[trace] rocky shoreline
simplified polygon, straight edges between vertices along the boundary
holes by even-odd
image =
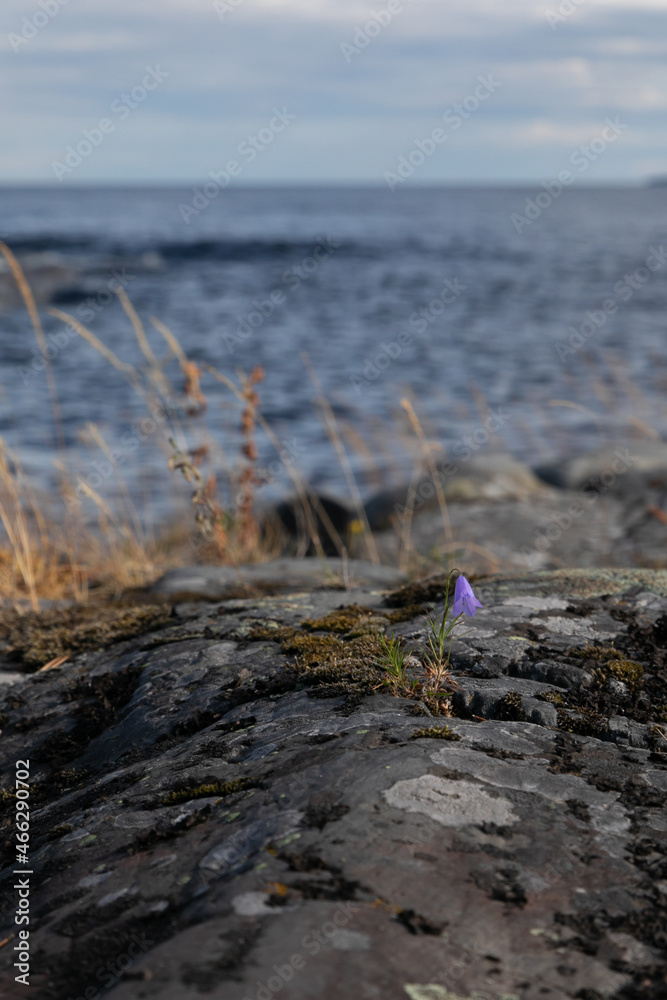
[[[350,563],[328,571],[305,559],[301,578],[291,587],[286,565],[245,580],[246,597],[223,571],[184,571],[161,583],[140,605],[107,610],[107,631],[97,641],[73,618],[48,633],[72,651],[63,665],[38,673],[39,621],[6,624],[0,650],[3,835],[8,861],[0,891],[5,939],[12,934],[15,760],[30,760],[31,995],[44,1000],[220,997],[230,1000],[381,998],[385,1000],[599,1000],[667,997],[667,738],[667,571],[575,570],[482,577],[474,585],[484,607],[453,646],[452,716],[434,716],[425,703],[387,695],[373,657],[381,631],[417,643],[424,627],[419,609],[442,602],[442,578],[399,586],[400,574]],[[11,938],[0,950],[0,996],[16,996]]]
[[[381,490],[368,498],[363,509],[381,559],[386,565],[432,565],[447,556],[483,572],[607,566],[661,568],[667,567],[667,447],[662,441],[644,440],[602,447],[594,452],[530,468],[504,452],[486,452],[441,462],[413,483]],[[341,500],[321,497],[343,542],[356,557],[368,558],[372,553],[359,531],[358,514]],[[284,517],[285,503],[276,508],[288,535],[284,551],[306,551],[307,539],[295,537],[294,516]],[[329,535],[320,524],[321,539],[328,552],[336,552]],[[451,530],[447,533],[440,505],[444,497]]]

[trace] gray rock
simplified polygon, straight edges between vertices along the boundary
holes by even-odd
[[[285,994],[293,1000],[508,998],[659,997],[667,974],[664,941],[667,758],[654,727],[662,701],[663,646],[640,639],[662,636],[658,605],[667,593],[667,573],[610,571],[543,573],[486,578],[475,585],[484,607],[455,644],[453,717],[429,717],[424,703],[380,691],[327,688],[315,669],[297,672],[272,636],[350,603],[374,609],[374,620],[391,611],[375,584],[349,591],[290,588],[274,595],[178,605],[165,628],[70,660],[60,670],[23,678],[1,696],[0,788],[12,788],[18,759],[30,760],[31,812],[31,983],[36,999],[87,995],[101,988],[99,970],[117,969],[107,982],[109,1000],[199,1000],[202,996],[256,998]],[[641,695],[606,684],[577,665],[588,634],[600,645],[645,656],[652,672]],[[7,865],[0,897],[6,937],[15,930],[14,864]],[[12,948],[0,948],[0,994],[16,995]],[[409,635],[413,656],[420,624],[414,620],[392,627]]]
[[[578,492],[557,490],[542,486],[541,490],[529,498],[509,499],[476,499],[465,502],[450,502],[448,508],[453,537],[468,560],[476,560],[482,570],[495,569],[537,570],[563,566],[588,567],[616,565],[633,565],[633,541],[627,538],[626,505],[615,496],[595,496],[593,502],[584,501]],[[440,511],[429,507],[412,520],[410,531],[410,543],[419,553],[430,554],[445,543],[444,528]],[[397,561],[402,545],[402,533],[396,528],[380,531],[376,536],[376,543],[382,559],[387,562]],[[655,537],[654,517],[646,530],[649,538]]]
[[[579,456],[539,467],[534,470],[536,475],[545,482],[562,489],[577,490],[584,488],[595,490],[612,491],[622,490],[627,478],[640,477],[644,483],[650,480],[662,482],[662,489],[667,489],[667,444],[661,441],[632,442],[628,445],[607,446]]]
[[[525,500],[544,492],[543,486],[530,469],[507,453],[490,453],[480,457],[439,463],[438,480],[447,502],[489,500],[494,501]],[[365,511],[372,530],[380,532],[390,527],[408,506],[415,517],[439,509],[439,501],[433,475],[426,475],[417,482],[381,491],[366,502]]]
[[[284,558],[267,563],[245,565],[238,568],[227,566],[199,566],[169,570],[150,589],[151,594],[169,596],[187,595],[212,601],[224,599],[231,590],[237,591],[245,585],[251,587],[264,586],[270,590],[295,590],[320,586],[376,586],[382,588],[398,587],[405,579],[405,574],[389,566],[372,564],[359,560],[343,560],[337,557],[330,557],[324,562],[314,557],[300,559]]]
[[[511,671],[512,676],[527,678],[565,689],[573,687],[577,688],[590,685],[593,676],[587,671],[574,665],[552,661],[543,661],[533,662],[529,660],[524,660],[512,666]]]

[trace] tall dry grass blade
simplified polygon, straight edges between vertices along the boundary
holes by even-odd
[[[480,421],[484,423],[490,418],[491,414],[487,399],[484,393],[478,385],[474,382],[467,386],[474,400]]]
[[[261,413],[256,413],[256,420],[265,432],[281,459],[298,495],[302,508],[307,530],[318,557],[326,563],[326,556],[313,519],[311,506],[309,502],[308,493],[303,479],[289,457],[285,454],[281,444],[271,427]],[[244,396],[233,381],[208,363],[203,367],[218,381],[225,385],[236,397],[240,402],[244,402]]]
[[[629,419],[631,424],[639,430],[645,436],[652,440],[660,441],[662,438],[660,432],[655,428],[649,425],[639,417],[635,416],[631,416]]]
[[[139,348],[148,362],[150,379],[164,397],[168,397],[170,393],[169,383],[162,369],[162,365],[154,353],[149,342],[142,322],[126,292],[121,286],[114,289],[124,311],[130,320]]]
[[[257,365],[249,376],[241,372],[240,379],[245,403],[242,411],[239,429],[242,437],[241,451],[245,460],[245,464],[240,477],[239,510],[240,522],[240,539],[242,547],[256,547],[260,536],[259,527],[254,508],[255,499],[254,494],[258,480],[256,470],[258,454],[255,438],[256,417],[260,399],[256,386],[265,378],[265,371]]]
[[[83,479],[79,479],[78,484],[78,489],[85,495],[90,498],[108,519],[111,523],[115,524],[119,523],[116,515],[107,503],[96,490],[92,487]]]
[[[90,422],[86,424],[86,429],[90,437],[102,452],[113,470],[123,494],[125,507],[132,523],[135,536],[143,541],[143,530],[140,519],[125,479],[120,470],[112,450],[107,444],[96,424]]]
[[[79,480],[78,487],[81,492],[92,500],[99,512],[99,528],[101,537],[106,540],[107,552],[103,561],[110,570],[109,577],[118,592],[128,586],[141,586],[155,577],[156,568],[161,562],[159,556],[153,557],[148,548],[127,523],[121,520],[96,490],[83,480]]]
[[[324,507],[317,496],[313,492],[308,492],[308,501],[312,508],[319,517],[330,539],[338,551],[338,555],[342,558],[346,549],[345,545],[339,534],[328,515]]]
[[[187,372],[188,359],[179,341],[167,326],[155,317],[150,316],[150,322],[154,327],[163,337],[175,356],[178,360],[182,370]]]
[[[635,419],[631,418],[631,422],[638,426],[645,434],[644,427],[649,429],[648,437],[653,437],[657,440],[661,439],[659,432],[648,422],[650,414],[655,415],[650,402],[646,395],[636,383],[627,375],[627,361],[609,350],[605,355],[605,360],[612,371],[616,381],[635,404],[637,408],[643,415],[637,415]]]
[[[377,453],[367,443],[361,432],[351,425],[348,420],[342,423],[343,434],[347,443],[356,454],[360,455],[365,464],[364,475],[366,483],[378,490],[383,487],[383,476],[377,461]]]
[[[159,368],[160,366],[147,338],[143,324],[139,316],[133,306],[125,290],[121,287],[116,287],[114,291],[121,303],[123,310],[129,318],[135,334],[136,339],[142,353],[152,368]]]
[[[41,319],[34,298],[32,291],[21,266],[11,250],[4,242],[0,241],[0,251],[6,259],[28,311],[40,352],[45,362],[48,388],[53,412],[57,445],[60,451],[64,451],[65,441],[61,411],[53,371],[48,353],[48,349]]]
[[[411,494],[416,488],[419,477],[419,465],[416,461],[413,466],[406,498],[406,505],[403,517],[399,558],[399,568],[405,572],[409,563],[409,553],[412,548],[411,539],[411,530],[414,512],[414,505],[410,500]]]
[[[502,562],[498,556],[490,550],[473,542],[453,541],[442,546],[443,550],[452,551],[459,549],[463,551],[470,550],[478,553],[488,560],[491,565],[491,571],[495,572],[502,567]]]
[[[101,341],[86,327],[71,315],[55,308],[49,308],[47,312],[67,324],[102,355],[114,368],[129,379],[135,387],[139,387],[139,376],[137,370],[130,364],[123,362]]]
[[[408,416],[409,421],[420,443],[421,449],[430,471],[438,500],[447,544],[452,543],[453,537],[452,528],[445,496],[438,471],[434,461],[432,451],[426,439],[420,422],[410,401],[405,398],[400,401]]]
[[[372,533],[350,462],[339,432],[336,419],[332,409],[324,393],[322,384],[313,367],[307,354],[302,353],[301,357],[315,388],[318,393],[318,401],[322,410],[326,430],[345,476],[357,516],[363,527],[363,534],[365,542],[371,561],[376,564],[380,563],[379,553]]]
[[[572,409],[582,413],[588,417],[594,422],[603,441],[606,439],[606,430],[602,425],[598,416],[594,411],[584,405],[567,400],[561,399],[549,399],[547,402],[549,406],[556,407],[560,407]]]
[[[22,578],[28,593],[33,610],[37,610],[39,606],[36,583],[36,574],[33,553],[33,547],[25,510],[25,498],[22,494],[21,471],[16,460],[12,457],[11,462],[3,441],[0,438],[0,488],[4,497],[0,494],[0,518],[8,538],[12,558]]]

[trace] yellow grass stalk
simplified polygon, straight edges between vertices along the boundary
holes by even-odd
[[[374,537],[371,530],[352,468],[339,432],[336,419],[332,409],[324,393],[321,382],[312,366],[309,358],[306,354],[302,354],[302,359],[315,388],[318,393],[318,401],[322,411],[325,428],[345,476],[359,521],[363,526],[363,535],[370,558],[373,563],[379,564],[380,560]]]
[[[177,339],[168,327],[161,321],[155,317],[150,317],[150,322],[154,327],[163,337],[178,360],[183,373],[187,373],[188,359],[182,347]]]
[[[140,349],[152,368],[160,368],[159,363],[152,349],[148,340],[141,320],[133,306],[127,294],[123,288],[119,287],[114,289],[115,293],[119,299],[123,309],[130,320]]]
[[[137,370],[133,366],[121,361],[115,354],[86,327],[71,315],[55,308],[48,308],[48,313],[68,325],[93,347],[118,371],[127,377],[136,386],[139,382]]]
[[[111,450],[104,439],[96,424],[89,422],[86,426],[87,432],[94,443],[98,446],[113,469],[123,493],[126,508],[133,525],[134,534],[137,539],[143,539],[143,531],[138,513],[132,499],[124,477],[120,471],[116,460]]]
[[[26,587],[33,610],[37,610],[39,605],[36,582],[36,570],[31,536],[22,495],[21,472],[16,459],[12,456],[11,463],[3,441],[0,439],[0,487],[2,491],[0,498],[0,519],[8,537],[14,566],[20,574]]]
[[[580,412],[587,416],[595,423],[602,440],[606,439],[606,431],[602,424],[597,414],[589,408],[569,400],[559,399],[551,399],[547,401],[549,406],[556,407],[560,407],[572,409]]]
[[[123,309],[130,321],[139,347],[149,365],[150,378],[159,390],[166,398],[169,394],[169,383],[163,372],[161,364],[155,355],[150,345],[142,322],[127,294],[121,286],[114,290],[121,303]]]
[[[257,412],[255,416],[257,421],[264,431],[282,460],[296,490],[303,509],[306,526],[311,540],[319,558],[326,561],[326,557],[314,523],[307,490],[300,474],[287,455],[282,454],[283,450],[281,445],[273,430],[261,413]],[[233,381],[208,363],[203,366],[218,381],[225,385],[236,397],[240,402],[245,403],[243,395]]]
[[[419,463],[416,461],[413,465],[406,500],[406,506],[401,527],[401,539],[399,559],[399,568],[404,571],[407,569],[409,558],[409,553],[412,547],[411,542],[411,530],[414,511],[413,504],[408,502],[411,493],[416,487],[419,477]]]
[[[401,405],[405,410],[411,425],[420,443],[422,454],[426,460],[432,477],[440,509],[447,543],[451,545],[453,541],[452,528],[445,496],[438,471],[433,458],[432,450],[427,441],[420,422],[410,401],[406,398],[401,400]]]
[[[0,251],[6,259],[28,311],[40,352],[45,361],[47,380],[53,413],[57,444],[60,450],[64,450],[64,436],[61,413],[54,376],[48,353],[47,345],[42,323],[31,288],[19,263],[11,250],[4,242],[0,241]]]

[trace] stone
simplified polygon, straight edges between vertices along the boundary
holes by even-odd
[[[507,453],[502,452],[496,453],[491,452],[479,458],[471,458],[466,462],[459,462],[454,473],[449,475],[442,474],[441,488],[447,502],[476,501],[526,500],[545,492],[544,487],[530,469]],[[365,503],[364,507],[372,531],[381,531],[389,529],[409,503],[414,517],[439,509],[439,501],[432,476],[426,475],[413,485],[407,484],[378,492]],[[442,462],[443,469],[447,467],[447,462]]]
[[[111,1000],[199,1000],[204,995],[245,1000],[376,997],[382,1000],[576,1000],[659,1000],[667,986],[665,949],[667,744],[663,712],[667,699],[667,575],[664,571],[608,569],[493,575],[474,582],[483,607],[452,647],[452,715],[433,715],[434,704],[420,697],[393,697],[373,663],[373,629],[403,636],[416,664],[424,625],[414,615],[422,584],[413,583],[409,605],[375,581],[341,590],[340,583],[283,579],[280,588],[222,599],[177,601],[158,627],[97,650],[75,653],[59,670],[38,674],[28,662],[13,664],[21,679],[1,692],[0,788],[9,802],[18,760],[30,760],[31,984],[36,1000],[104,993]],[[15,933],[15,867],[9,852],[0,891],[1,941]],[[12,947],[0,948],[0,994],[15,996]],[[8,809],[3,844],[14,849],[15,834]],[[350,577],[362,580],[365,568],[349,563]],[[361,641],[352,667],[344,656]]]
[[[634,441],[627,445],[606,446],[562,461],[540,466],[534,470],[535,474],[545,482],[558,488],[572,490],[590,489],[596,491],[622,491],[629,478],[636,484],[638,475],[644,483],[650,480],[661,483],[663,489],[667,489],[667,446],[663,441]]]
[[[426,774],[418,778],[399,782],[383,793],[389,805],[400,810],[421,813],[447,827],[461,827],[486,823],[494,823],[502,826],[518,822],[519,817],[514,814],[508,800],[490,795],[480,785],[460,780],[447,780],[431,774]]]
[[[299,559],[288,557],[268,563],[244,565],[238,568],[227,566],[199,566],[174,569],[161,576],[148,592],[156,596],[218,600],[222,600],[232,592],[242,592],[244,588],[264,588],[272,593],[278,590],[296,590],[339,583],[343,588],[346,584],[388,588],[398,586],[405,578],[405,574],[389,566],[372,564],[357,560],[347,562],[337,557],[329,557],[324,564],[319,558],[311,557]]]

